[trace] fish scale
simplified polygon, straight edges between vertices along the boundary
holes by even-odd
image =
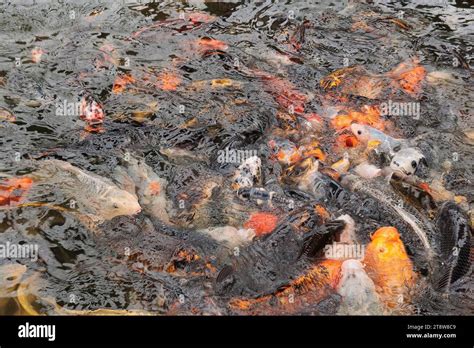
[[[423,244],[424,248],[428,251],[430,257],[433,257],[431,244],[425,231],[428,231],[430,236],[433,236],[435,233],[429,221],[415,209],[404,205],[400,205],[400,199],[396,199],[391,195],[376,188],[369,182],[351,175],[352,176],[346,176],[343,180],[343,185],[348,185],[352,191],[364,193],[372,197],[381,202],[384,206],[389,208],[410,225],[411,229],[415,232]]]
[[[237,295],[245,295],[249,297],[257,297],[274,293],[280,289],[291,285],[292,281],[298,277],[306,274],[314,259],[314,255],[307,256],[304,251],[313,243],[317,244],[318,251],[321,243],[329,243],[333,235],[346,225],[341,221],[334,225],[322,225],[323,220],[314,210],[312,206],[307,206],[290,213],[273,233],[256,240],[251,245],[241,248],[239,254],[233,257],[231,261],[232,266],[224,266],[216,280],[216,292],[222,295],[227,293]]]
[[[41,163],[40,161],[40,168],[50,171],[52,162],[57,165],[52,168],[63,168],[64,170],[63,175],[67,175],[75,178],[79,181],[85,186],[82,188],[88,192],[86,193],[95,194],[99,197],[104,197],[112,188],[113,184],[104,178],[99,179],[94,177],[95,176],[85,174],[77,170],[73,167],[69,165],[65,165],[59,161],[53,160],[48,160]]]
[[[470,260],[472,232],[467,218],[453,202],[446,202],[441,208],[437,221],[437,225],[440,232],[441,236],[438,246],[440,250],[441,258],[441,263],[439,269],[440,274],[435,285],[439,290],[446,291],[450,289],[450,285],[468,272],[472,264],[472,260]]]

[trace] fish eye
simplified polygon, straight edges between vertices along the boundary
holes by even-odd
[[[357,134],[361,135],[363,133],[361,132],[363,131],[359,130],[358,129]]]
[[[412,167],[415,168],[417,167],[417,162],[413,160],[411,163]]]

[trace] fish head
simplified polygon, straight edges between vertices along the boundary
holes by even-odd
[[[314,174],[318,172],[319,166],[319,160],[309,157],[289,167],[285,171],[285,177],[291,180],[301,181],[305,180],[306,181],[310,179]]]
[[[369,274],[374,280],[379,285],[383,287],[404,287],[408,285],[413,285],[415,277],[412,264],[406,252],[404,245],[396,228],[392,227],[382,227],[375,232],[371,237],[371,241],[366,248],[364,262],[367,268]]]
[[[19,284],[23,275],[27,270],[26,266],[14,263],[10,264],[0,265],[0,289],[1,297],[7,297],[9,289],[14,287]]]
[[[141,211],[141,207],[136,196],[126,191],[116,188],[115,188],[110,191],[107,194],[104,206],[101,208],[103,211],[103,216],[108,219],[111,219],[117,216],[126,215],[133,215],[137,214]]]
[[[346,224],[345,228],[342,231],[338,237],[338,241],[344,243],[355,243],[356,241],[355,228],[355,222],[352,217],[347,214],[345,214],[338,217],[337,220],[341,220],[345,222]]]
[[[372,236],[371,241],[366,248],[363,262],[368,275],[379,289],[378,293],[386,299],[384,301],[388,307],[394,308],[400,305],[400,299],[399,295],[409,296],[409,289],[416,285],[417,276],[413,269],[413,265],[406,252],[404,245],[396,228],[392,227],[382,227],[375,232]]]
[[[368,247],[377,259],[382,262],[386,261],[388,262],[398,260],[404,260],[408,258],[402,241],[401,240],[400,235],[398,231],[395,227],[382,227],[377,230],[371,237],[371,242]]]
[[[241,188],[252,187],[256,183],[258,183],[261,179],[261,159],[257,156],[253,156],[246,159],[238,168],[235,172],[232,187],[235,191]]]
[[[366,179],[371,179],[376,177],[380,175],[382,171],[381,169],[373,165],[366,162],[360,164],[354,168],[354,172],[359,176]]]
[[[361,272],[365,272],[362,263],[358,260],[352,259],[348,259],[350,260],[346,260],[342,263],[341,270],[341,275],[343,278],[353,275],[351,276],[356,276],[357,274]]]
[[[351,132],[355,135],[358,140],[364,143],[368,143],[371,138],[370,131],[370,129],[366,126],[361,124],[355,123],[351,123],[350,128]]]
[[[253,177],[256,181],[260,180],[261,172],[261,159],[257,156],[254,156],[247,158],[239,167],[240,172],[245,175],[248,176]]]
[[[405,148],[407,149],[402,149],[396,153],[392,159],[389,167],[395,171],[399,171],[406,175],[413,175],[417,169],[420,162],[424,157],[422,153],[415,149],[411,148]]]
[[[250,242],[256,235],[255,231],[252,229],[238,229],[236,233],[238,237],[238,238],[244,242]]]
[[[98,124],[103,122],[105,115],[103,110],[102,105],[95,101],[92,97],[88,96],[84,96],[81,100],[80,107],[80,113],[81,119],[85,120],[89,124]]]
[[[301,159],[301,154],[298,148],[295,144],[290,141],[286,139],[281,139],[272,139],[269,143],[270,148],[272,153],[272,158],[277,160],[283,164],[293,164]]]

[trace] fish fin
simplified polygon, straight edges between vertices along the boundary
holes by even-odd
[[[471,254],[472,236],[472,231],[467,217],[453,201],[445,202],[439,211],[436,223],[442,237],[439,243],[440,250],[442,254],[443,261],[440,266],[438,273],[439,277],[436,283],[436,287],[438,291],[449,291],[451,285],[466,274],[472,266]]]
[[[293,188],[290,188],[284,191],[288,195],[292,198],[304,200],[311,200],[311,195],[301,190]]]
[[[289,288],[291,288],[291,285],[289,284],[282,284],[284,285],[280,285],[278,288],[277,286],[276,293],[278,293],[282,292]]]
[[[332,220],[321,226],[317,230],[313,232],[305,238],[302,250],[298,258],[304,255],[308,257],[315,257],[318,253],[328,241],[331,236],[343,230],[346,226],[346,222],[342,220]]]
[[[452,256],[449,260],[447,260],[443,263],[441,265],[438,269],[435,276],[436,277],[436,281],[434,285],[436,291],[442,292],[445,291],[449,290],[449,287],[451,283],[452,273],[450,268],[450,264],[454,261]]]
[[[219,273],[216,278],[216,283],[220,283],[222,282],[231,275],[233,274],[234,270],[232,266],[227,265],[223,267]]]
[[[378,147],[381,143],[381,141],[377,140],[370,140],[369,142],[368,140],[367,147],[369,149],[374,149]]]

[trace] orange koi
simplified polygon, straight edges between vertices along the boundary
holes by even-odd
[[[244,224],[244,228],[249,229],[254,229],[256,236],[264,235],[272,232],[276,228],[278,220],[278,217],[272,214],[263,212],[258,212],[251,215],[248,221]]]
[[[406,252],[404,245],[396,228],[392,227],[381,227],[371,236],[371,241],[366,249],[364,261],[369,276],[379,288],[378,292],[382,297],[389,307],[396,307],[398,303],[402,303],[405,301],[404,297],[408,291],[416,282],[416,275],[413,270],[413,265]]]
[[[20,202],[32,186],[33,182],[32,178],[25,177],[20,178],[11,178],[0,182],[0,206],[5,205],[10,205],[15,204]]]

